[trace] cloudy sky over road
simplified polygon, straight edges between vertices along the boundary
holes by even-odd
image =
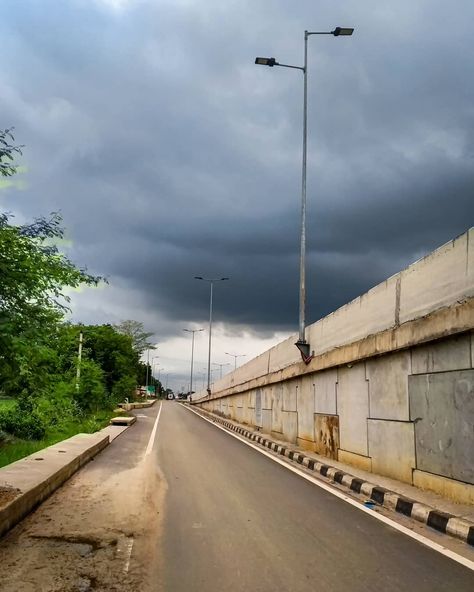
[[[190,341],[181,328],[207,326],[209,287],[193,279],[195,275],[232,278],[216,287],[215,310],[216,327],[215,362],[234,362],[224,352],[255,354],[298,328],[299,215],[302,121],[302,76],[300,71],[254,66],[255,55],[273,56],[283,63],[303,65],[303,30],[330,30],[339,25],[356,27],[352,38],[312,37],[309,42],[308,266],[308,322],[316,320],[470,227],[474,218],[474,93],[472,28],[474,9],[473,1],[411,0],[318,0],[226,0],[3,0],[1,5],[0,128],[15,126],[16,140],[25,146],[18,183],[0,191],[0,208],[14,212],[18,221],[61,210],[70,242],[69,253],[77,263],[109,278],[110,286],[74,295],[74,319],[86,322],[116,322],[127,317],[143,321],[161,343],[160,362],[174,387],[184,384]],[[205,336],[197,342],[198,365],[206,360]]]

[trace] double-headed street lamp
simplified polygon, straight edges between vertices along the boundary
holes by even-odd
[[[192,343],[191,360],[190,381],[190,395],[192,395],[193,391],[192,389],[193,385],[193,363],[194,347],[194,343],[195,333],[205,330],[201,328],[196,330],[183,329],[183,331],[190,333],[192,333]]]
[[[221,281],[225,281],[230,279],[228,277],[216,278],[206,278],[199,276],[195,276],[194,279],[209,282],[210,286],[210,304],[209,327],[209,335],[208,358],[207,381],[207,391],[210,396],[211,392],[211,354],[212,332],[212,323],[213,301],[213,286],[214,282]]]
[[[247,355],[245,354],[234,354],[226,352],[225,353],[225,354],[233,357],[234,359],[234,370],[236,370],[236,361],[238,357],[244,357]]]
[[[301,354],[303,360],[307,365],[313,357],[310,349],[310,345],[305,338],[305,313],[306,291],[305,270],[306,248],[306,179],[307,175],[306,171],[307,155],[307,90],[308,70],[307,47],[308,37],[312,35],[332,35],[335,37],[352,35],[354,29],[350,28],[336,27],[333,31],[321,32],[304,31],[304,66],[302,67],[278,63],[274,58],[256,57],[255,64],[268,66],[270,67],[277,66],[301,70],[304,76],[303,131],[302,185],[301,196],[301,222],[300,245],[300,277],[299,300],[299,336],[296,344]]]

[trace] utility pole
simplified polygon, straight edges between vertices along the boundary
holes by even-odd
[[[81,367],[82,353],[83,335],[82,330],[79,335],[79,341],[78,354],[77,361],[76,382],[76,391],[79,391],[80,381]]]

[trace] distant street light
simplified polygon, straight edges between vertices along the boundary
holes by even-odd
[[[192,333],[192,339],[191,360],[190,381],[190,395],[192,395],[193,389],[192,391],[193,383],[193,365],[194,347],[194,343],[195,333],[203,331],[204,329],[191,330],[187,329],[183,329],[183,331],[190,333]]]
[[[220,368],[220,379],[222,379],[222,368],[225,366],[230,365],[230,363],[224,363],[222,364],[216,363],[213,364],[217,366]]]
[[[207,371],[208,375],[207,380],[207,391],[209,396],[211,393],[211,353],[212,331],[212,323],[213,301],[213,286],[214,282],[221,281],[225,281],[230,279],[228,277],[216,278],[204,278],[196,275],[194,279],[209,282],[210,286],[210,299],[209,332],[208,360],[208,367]]]
[[[225,353],[225,354],[230,356],[234,357],[234,371],[236,368],[236,361],[238,357],[244,357],[247,355],[245,354],[234,354],[226,352]]]
[[[306,291],[305,270],[306,248],[306,182],[307,174],[306,170],[307,156],[307,92],[308,68],[307,47],[308,37],[312,35],[319,35],[348,36],[352,35],[354,29],[350,28],[336,27],[333,31],[323,32],[304,32],[304,66],[302,67],[278,63],[274,58],[257,57],[254,64],[272,67],[277,66],[301,70],[304,75],[304,93],[303,116],[303,148],[302,171],[301,212],[300,255],[299,321],[299,338],[295,345],[297,346],[301,354],[303,360],[307,365],[313,357],[310,349],[310,345],[305,338],[305,315]]]

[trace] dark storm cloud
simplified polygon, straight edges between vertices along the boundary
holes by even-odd
[[[338,23],[357,27],[351,39],[317,38],[310,39],[308,194],[308,319],[315,320],[391,275],[416,258],[464,231],[474,221],[474,177],[472,48],[470,30],[474,9],[469,1],[458,2],[454,13],[444,2],[338,2],[300,2],[296,8],[287,2],[247,2],[131,2],[114,11],[104,1],[4,2],[0,31],[4,40],[0,100],[3,127],[15,125],[19,142],[26,144],[27,191],[2,193],[5,206],[29,217],[60,208],[74,243],[73,256],[78,262],[141,294],[142,305],[166,318],[157,330],[172,331],[172,320],[203,322],[207,314],[207,286],[192,279],[194,275],[231,276],[229,284],[219,286],[215,317],[236,328],[247,326],[262,332],[293,329],[297,323],[302,80],[299,72],[253,66],[255,55],[273,55],[283,62],[301,64],[303,28],[331,28]],[[134,303],[124,303],[134,317]]]

